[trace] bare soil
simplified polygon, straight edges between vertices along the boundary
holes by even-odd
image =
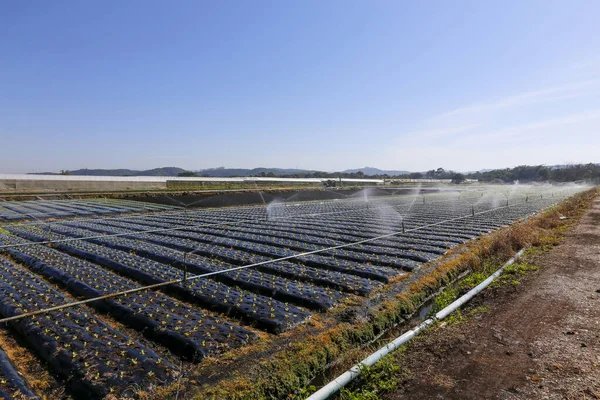
[[[396,392],[386,395],[387,400],[396,399],[600,399],[600,200],[596,200],[575,228],[571,230],[563,242],[546,253],[531,260],[540,270],[528,274],[517,284],[507,284],[499,289],[487,290],[470,307],[486,306],[487,310],[459,323],[442,326],[413,343],[402,356],[402,364],[410,371],[409,376]]]

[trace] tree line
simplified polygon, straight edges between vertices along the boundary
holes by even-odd
[[[408,174],[391,176],[387,174],[375,175],[366,175],[361,171],[349,173],[345,172],[327,172],[319,171],[297,174],[278,175],[271,172],[262,172],[255,176],[260,177],[312,178],[323,178],[335,180],[340,178],[353,179],[431,179],[449,179],[456,183],[460,183],[467,179],[476,179],[483,182],[500,182],[507,183],[516,181],[525,182],[543,182],[547,181],[560,182],[568,182],[583,181],[600,184],[600,164],[576,164],[550,167],[542,165],[531,166],[525,165],[509,168],[469,173],[460,173],[442,168],[433,169],[423,172],[416,172]],[[179,174],[179,176],[209,176],[205,174],[199,175],[191,171],[187,171]]]
[[[524,182],[543,182],[547,181],[558,182],[567,182],[584,181],[592,183],[600,183],[600,165],[591,163],[587,164],[578,164],[550,167],[541,165],[533,166],[529,166],[525,165],[512,168],[500,169],[467,174],[467,178],[476,179],[486,182],[495,182],[493,181],[509,182],[517,181]]]

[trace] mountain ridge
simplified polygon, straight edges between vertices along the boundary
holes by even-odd
[[[188,170],[178,167],[161,167],[145,170],[135,170],[122,168],[114,169],[90,169],[86,168],[66,171],[61,171],[61,173],[46,172],[38,173],[29,173],[35,175],[56,175],[65,174],[79,176],[176,176],[181,173],[188,172],[193,172],[199,176],[218,177],[244,177],[270,175],[282,176],[291,175],[301,175],[324,172],[324,171],[290,168],[276,168],[261,167],[249,169],[243,168],[230,168],[220,167],[197,170]],[[336,173],[355,173],[362,172],[365,176],[382,175],[386,174],[392,176],[402,175],[411,173],[409,171],[399,170],[383,170],[372,167],[362,167],[364,168],[350,169],[333,172]]]

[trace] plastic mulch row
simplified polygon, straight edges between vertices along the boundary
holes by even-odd
[[[266,224],[261,225],[254,223],[248,224],[236,225],[236,229],[245,230],[264,231],[270,234],[282,237],[288,237],[292,238],[295,236],[304,240],[312,240],[311,237],[327,239],[336,239],[334,240],[348,243],[363,240],[344,232],[345,233],[327,232],[307,229],[290,224],[287,228],[283,228]],[[436,254],[444,254],[447,249],[434,246],[420,245],[398,242],[392,243],[382,240],[379,240],[368,243],[374,247],[375,251],[382,252],[392,252],[398,249],[403,250],[424,250]],[[335,245],[332,240],[329,244]]]
[[[112,328],[80,307],[51,312],[37,316],[19,319],[9,323],[10,327],[24,338],[27,342],[50,367],[65,380],[67,386],[73,395],[79,398],[100,399],[110,394],[121,395],[134,384],[144,390],[153,385],[169,382],[176,376],[175,367],[158,356],[155,352]],[[19,315],[26,312],[68,303],[69,300],[31,273],[3,259],[0,259],[0,315],[7,317]]]
[[[348,275],[353,275],[368,279],[372,279],[387,283],[391,277],[403,274],[396,269],[355,262],[332,257],[327,257],[316,255],[310,257],[296,258],[308,267],[313,267],[318,270],[335,271]],[[98,232],[113,233],[128,232],[122,228],[115,228],[104,225],[87,222],[71,222],[62,224],[71,227],[80,227]],[[292,274],[294,269],[288,269],[289,265],[285,264],[273,263],[265,266],[258,267],[255,269],[277,274],[288,273],[289,277],[297,279]],[[186,230],[168,231],[168,236],[176,237],[189,238],[195,240],[205,237],[205,234],[193,232]],[[280,257],[282,249],[277,248],[277,253],[270,252],[266,254],[253,251],[256,246],[251,243],[247,243],[244,247],[237,250],[246,254],[256,254],[268,257]],[[276,268],[275,272],[267,270],[270,268]],[[231,263],[237,260],[230,259]],[[223,246],[231,249],[231,246]],[[234,258],[238,259],[237,254]],[[133,224],[127,224],[129,227]]]
[[[258,266],[254,269],[267,273],[302,281],[330,287],[339,290],[365,295],[369,293],[376,287],[381,285],[364,278],[339,272],[313,268],[284,261],[280,261]],[[153,243],[188,252],[193,250],[194,254],[216,259],[213,263],[222,261],[236,265],[248,265],[273,260],[268,257],[229,247],[212,244],[202,243],[192,240],[195,234],[187,232],[178,233],[170,232],[166,234],[143,234],[135,237]],[[177,237],[170,237],[175,233]]]
[[[257,327],[274,333],[278,333],[289,329],[301,323],[310,317],[310,313],[298,307],[278,301],[269,297],[259,295],[207,279],[197,279],[184,283],[174,284],[163,287],[164,292],[185,300],[196,303],[202,306],[240,318]],[[154,284],[183,278],[183,271],[170,265],[164,264],[127,252],[83,241],[75,241],[66,243],[58,243],[53,245],[62,251],[88,260],[145,284]],[[60,240],[68,237],[29,227],[8,227],[12,231],[32,241]]]
[[[210,278],[226,284],[238,286],[257,293],[268,296],[283,302],[293,302],[304,307],[321,310],[326,310],[332,307],[345,296],[341,293],[335,290],[288,279],[250,269],[230,271],[214,275]],[[186,257],[187,262],[183,263],[184,253],[164,246],[153,244],[139,240],[134,240],[121,237],[100,238],[89,239],[90,242],[107,246],[130,252],[164,263],[172,264],[181,268],[187,267],[190,272],[200,274],[221,271],[234,267],[234,266],[192,254]],[[56,230],[66,233],[65,229],[57,226]],[[84,233],[77,230],[77,235]]]
[[[112,299],[107,299],[94,302],[90,305],[102,312],[107,312],[124,324],[143,333],[150,338],[168,347],[176,354],[187,359],[199,361],[206,356],[243,345],[256,336],[253,332],[202,312],[170,298],[161,293],[143,291]],[[11,255],[34,272],[59,282],[77,295],[87,298],[93,298],[121,291],[135,289],[140,286],[132,281],[105,270],[84,260],[77,259],[49,248],[41,246],[30,246],[7,250]],[[23,240],[15,240],[4,234],[0,234],[0,244],[17,243]]]
[[[285,261],[271,263],[257,266],[256,270],[303,281],[312,282],[344,291],[354,292],[363,295],[367,294],[373,290],[373,286],[377,287],[380,285],[365,278],[359,274],[355,274],[347,270],[341,271],[336,268],[332,269],[307,267],[299,263],[293,263]],[[157,244],[164,244],[170,247],[185,251],[195,250],[195,254],[217,259],[237,265],[246,265],[271,260],[271,258],[254,253],[214,244],[207,246],[195,241],[205,242],[205,240],[197,239],[197,236],[206,236],[198,233],[183,231],[169,231],[159,235],[153,234],[144,234],[135,236]],[[73,227],[77,226],[96,231],[108,231],[116,233],[129,231],[125,228],[116,228],[105,224],[81,223],[79,224],[63,224]],[[388,281],[387,277],[372,273],[368,276],[384,282]],[[132,227],[141,227],[139,224],[122,224]],[[397,271],[392,276],[398,275]],[[179,239],[191,239],[192,241]]]

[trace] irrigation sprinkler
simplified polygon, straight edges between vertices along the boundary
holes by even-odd
[[[253,182],[255,187],[258,192],[265,207],[265,221],[269,221],[268,204],[267,204],[262,192],[259,188],[257,184],[256,180]]]
[[[462,198],[460,194],[458,195],[458,199],[466,203],[471,206],[471,213],[473,217],[475,216],[474,205],[474,204],[469,201],[466,200]]]
[[[404,235],[405,231],[405,225],[403,220],[401,224],[402,226],[402,232]]]
[[[183,278],[182,285],[185,286],[187,285],[187,277],[188,273],[187,262],[187,257],[188,253],[184,253],[183,262]]]
[[[503,191],[504,195],[506,199],[506,205],[508,208],[509,204],[509,200],[511,193],[511,191],[509,190],[505,190],[507,191]]]

